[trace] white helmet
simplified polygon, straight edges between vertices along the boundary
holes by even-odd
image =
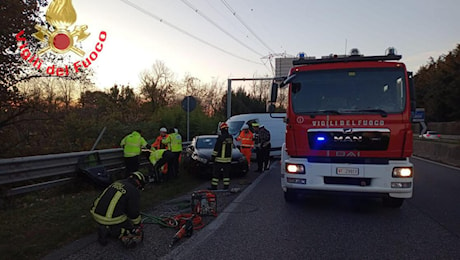
[[[243,125],[242,129],[245,130],[245,129],[249,129],[249,127],[246,123],[245,125]]]
[[[159,131],[162,132],[167,132],[167,129],[164,127],[162,127],[162,129],[161,127]]]

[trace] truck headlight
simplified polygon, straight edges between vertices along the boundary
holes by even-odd
[[[285,169],[287,173],[292,174],[305,174],[305,169],[304,165],[300,164],[292,164],[288,163],[285,165]]]
[[[395,167],[394,169],[393,167],[392,177],[401,178],[409,178],[413,176],[413,169],[409,167]]]

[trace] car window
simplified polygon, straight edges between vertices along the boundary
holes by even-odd
[[[213,149],[217,139],[215,138],[198,138],[196,144],[196,148],[201,149]]]
[[[229,126],[229,130],[228,130],[231,135],[236,136],[240,133],[240,130],[243,125],[246,122],[242,121],[229,121],[231,122],[227,122],[228,126]]]

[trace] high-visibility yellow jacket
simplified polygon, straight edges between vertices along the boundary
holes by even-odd
[[[113,183],[103,191],[99,197],[94,201],[93,206],[90,211],[96,222],[103,225],[114,225],[122,223],[127,220],[130,219],[135,225],[140,224],[141,220],[140,209],[140,192],[132,181],[131,179],[124,179]]]
[[[173,152],[181,152],[182,150],[182,138],[180,134],[176,133],[170,133],[166,138],[162,140],[162,143],[167,145],[168,149]]]
[[[121,140],[120,145],[124,150],[124,157],[133,157],[139,155],[141,152],[141,148],[145,148],[147,144],[146,140],[142,137],[140,133],[136,131],[133,131],[132,133],[126,136]]]
[[[166,150],[167,149],[156,149],[152,147],[151,150],[150,156],[149,157],[149,161],[154,165],[162,158],[163,154]]]

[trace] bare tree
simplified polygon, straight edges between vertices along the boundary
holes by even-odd
[[[217,112],[221,106],[222,98],[226,92],[226,90],[224,82],[220,82],[216,80],[207,85],[202,85],[203,93],[201,99],[202,97],[202,103],[203,109],[207,115],[212,116],[214,116]]]
[[[174,75],[172,71],[161,61],[156,61],[151,70],[149,71],[144,71],[141,75],[141,93],[152,105],[152,109],[155,110],[160,107],[170,105],[174,102],[175,98],[174,94],[176,90],[175,88]]]
[[[259,80],[257,81],[252,81],[250,85],[250,90],[248,91],[251,97],[260,101],[262,101],[266,102],[268,99],[270,93],[271,85],[271,80]]]

